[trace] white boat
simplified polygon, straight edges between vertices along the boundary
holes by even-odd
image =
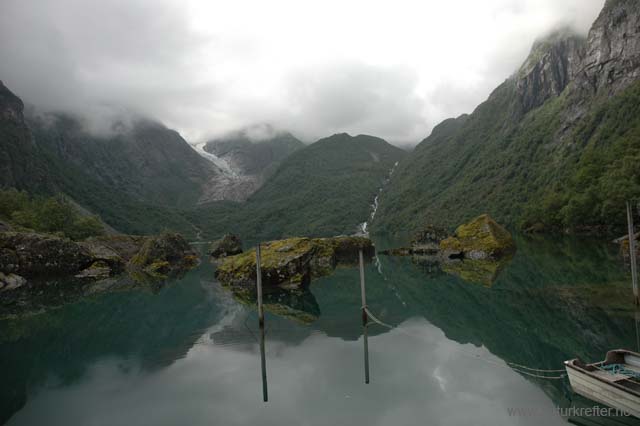
[[[640,419],[640,354],[630,351],[621,349],[609,351],[604,361],[590,364],[586,364],[577,358],[565,362],[565,367],[571,386],[575,392],[589,399],[619,410]]]

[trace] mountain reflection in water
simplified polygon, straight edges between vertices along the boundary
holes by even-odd
[[[343,424],[347,421],[374,424],[467,424],[560,424],[565,422],[554,410],[554,406],[593,405],[572,394],[566,380],[543,380],[519,374],[507,366],[506,361],[542,369],[561,369],[563,360],[577,356],[587,360],[600,360],[608,348],[637,348],[635,321],[626,270],[607,245],[574,240],[518,239],[518,252],[488,287],[472,283],[440,270],[427,270],[408,259],[379,256],[378,263],[366,266],[368,308],[384,322],[398,327],[391,330],[372,323],[363,329],[360,311],[359,277],[357,268],[339,269],[332,275],[315,281],[307,292],[269,296],[277,309],[268,310],[264,332],[265,370],[261,362],[261,336],[254,307],[213,282],[211,265],[205,265],[155,294],[141,290],[104,294],[40,314],[0,322],[0,355],[3,367],[0,415],[9,424],[196,424]],[[509,408],[535,407],[536,417],[510,417]],[[607,424],[608,420],[591,418],[591,424]],[[634,419],[610,419],[631,424]]]

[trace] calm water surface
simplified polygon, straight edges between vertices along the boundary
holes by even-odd
[[[534,378],[508,366],[518,364],[541,369],[561,369],[563,360],[577,356],[587,360],[600,360],[609,348],[637,349],[636,318],[630,303],[629,278],[613,246],[572,240],[518,239],[518,254],[490,280],[469,281],[469,275],[446,271],[413,259],[378,256],[378,261],[366,267],[368,305],[373,313],[393,330],[373,323],[366,327],[370,383],[365,383],[365,342],[361,320],[358,269],[341,267],[334,275],[314,281],[307,292],[271,294],[266,297],[268,309],[264,337],[268,402],[264,402],[260,349],[261,336],[254,307],[241,302],[213,279],[213,266],[206,264],[158,290],[140,289],[103,293],[38,314],[0,321],[0,421],[12,425],[332,425],[355,424],[380,425],[558,425],[571,421],[580,424],[639,424],[631,418],[563,418],[555,408],[589,407],[595,404],[572,394],[567,381]],[[530,415],[514,415],[516,409],[527,409]],[[379,239],[379,248],[390,243]]]

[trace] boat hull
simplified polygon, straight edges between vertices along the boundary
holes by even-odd
[[[567,366],[566,369],[572,389],[577,393],[587,398],[605,405],[619,410],[635,417],[640,418],[640,398],[612,384],[599,379],[581,371]]]

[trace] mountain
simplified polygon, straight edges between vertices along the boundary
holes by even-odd
[[[290,236],[332,236],[342,234],[352,234],[358,231],[358,225],[368,220],[375,198],[384,184],[395,164],[405,156],[405,152],[376,137],[361,135],[355,137],[342,133],[323,139],[296,151],[285,159],[277,170],[256,193],[241,205],[221,204],[200,207],[191,218],[209,235],[213,236],[230,231],[239,233],[243,239],[263,239]]]
[[[215,176],[216,171],[209,162],[203,159],[175,132],[155,123],[143,121],[137,123],[130,129],[123,129],[108,137],[95,137],[84,132],[78,120],[63,115],[45,116],[25,115],[23,102],[5,86],[0,84],[0,171],[0,187],[13,187],[38,195],[64,194],[79,206],[93,214],[99,214],[104,221],[119,231],[134,234],[156,233],[165,229],[177,230],[188,236],[196,234],[193,226],[177,208],[179,203],[195,202],[199,196],[199,186]]]
[[[0,187],[20,187],[25,186],[34,187],[41,187],[46,186],[45,180],[46,172],[42,165],[35,161],[37,148],[33,142],[30,131],[24,120],[24,106],[22,100],[15,96],[0,80],[0,142]]]
[[[252,194],[272,175],[283,160],[297,150],[305,146],[302,142],[286,131],[278,131],[267,125],[256,125],[231,133],[196,146],[197,150],[205,157],[217,165],[225,172],[225,180],[219,182],[218,186],[209,186],[207,193],[210,194],[209,199],[229,199],[237,201],[244,201]]]
[[[131,124],[119,126],[107,135],[97,136],[87,132],[80,121],[70,116],[60,115],[40,117],[35,115],[26,117],[36,144],[66,164],[71,164],[88,172],[103,185],[115,188],[133,197],[153,204],[171,206],[195,205],[203,194],[203,187],[221,173],[217,167],[197,154],[185,140],[176,132],[159,123],[143,119],[134,120]]]
[[[451,226],[486,212],[506,224],[539,230],[601,231],[621,227],[625,224],[625,200],[640,196],[640,3],[635,0],[608,0],[586,39],[565,30],[556,32],[537,42],[521,68],[502,84],[471,114],[448,120],[435,127],[430,136],[420,143],[410,157],[401,163],[381,196],[379,210],[373,225],[375,231],[411,231],[429,223]]]

